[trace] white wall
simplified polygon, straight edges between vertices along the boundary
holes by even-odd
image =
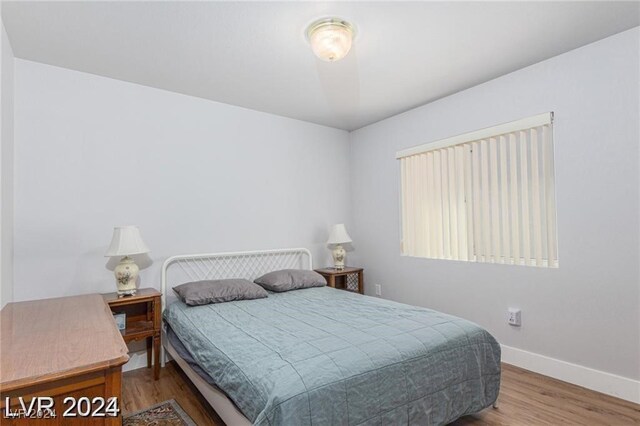
[[[93,75],[16,59],[15,266],[15,301],[116,290],[112,272],[105,268],[107,260],[104,256],[114,225],[137,224],[155,262],[141,273],[142,286],[159,287],[161,263],[167,257],[174,254],[307,246],[312,249],[317,266],[328,263],[330,255],[324,244],[330,224],[348,220],[348,134],[343,131]]]
[[[3,24],[0,19],[0,70],[0,133],[1,137],[0,154],[0,186],[1,190],[0,207],[0,308],[13,299],[13,192],[14,122],[14,58],[11,46]]]
[[[350,263],[364,265],[368,294],[376,283],[383,284],[383,297],[430,307],[470,319],[489,329],[503,344],[633,379],[640,379],[640,322],[638,125],[639,105],[639,32],[636,28],[348,134],[333,129],[168,92],[16,59],[15,94],[15,300],[20,300],[114,290],[113,278],[103,255],[115,224],[139,224],[155,263],[141,272],[143,284],[158,287],[161,260],[175,253],[301,246],[312,248],[318,265],[330,263],[324,244],[328,224],[345,221],[355,241]],[[555,127],[560,268],[556,270],[399,257],[398,165],[393,156],[397,150],[550,110],[556,113]],[[504,323],[508,305],[523,309],[523,327],[513,328]]]
[[[640,31],[636,28],[548,60],[351,133],[351,161],[352,235],[356,250],[353,254],[366,269],[367,293],[373,294],[373,284],[382,284],[384,297],[432,308],[472,320],[487,328],[503,344],[633,379],[640,378],[639,174],[639,47]],[[560,268],[554,269],[471,263],[401,257],[399,253],[399,166],[393,155],[398,150],[547,111],[555,111],[556,178]],[[521,307],[523,326],[516,329],[505,324],[508,306]]]

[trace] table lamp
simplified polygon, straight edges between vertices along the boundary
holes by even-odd
[[[139,272],[139,268],[129,256],[137,254],[149,253],[149,249],[143,241],[137,226],[119,226],[114,228],[112,241],[104,257],[122,257],[119,263],[114,270],[116,281],[118,295],[134,295],[136,292],[136,282]]]
[[[345,259],[346,253],[342,245],[343,244],[353,242],[347,232],[344,224],[337,224],[332,226],[327,244],[335,246],[332,251],[334,262],[334,268],[338,270],[343,270],[345,265]]]

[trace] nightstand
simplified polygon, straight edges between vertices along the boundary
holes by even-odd
[[[147,368],[153,367],[153,376],[156,381],[159,377],[160,367],[159,356],[160,352],[161,316],[161,293],[152,288],[142,288],[137,291],[135,295],[127,296],[119,296],[115,293],[102,294],[103,298],[113,313],[126,313],[126,328],[120,331],[124,340],[127,344],[134,341],[146,339],[147,349]]]
[[[332,287],[342,289],[353,292],[364,294],[363,268],[358,268],[345,266],[344,269],[340,270],[332,268],[327,268],[315,269],[315,271],[325,277],[329,286]]]

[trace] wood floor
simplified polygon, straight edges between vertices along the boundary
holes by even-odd
[[[502,384],[498,409],[489,408],[474,416],[468,416],[456,421],[453,425],[624,425],[640,425],[640,406],[505,364],[503,364]],[[180,369],[173,363],[168,363],[166,368],[161,370],[160,380],[154,381],[149,369],[141,369],[124,373],[123,384],[123,409],[125,414],[140,410],[159,402],[174,398],[199,426],[212,425],[220,426],[224,424]]]

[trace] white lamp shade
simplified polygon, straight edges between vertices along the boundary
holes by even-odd
[[[114,228],[112,240],[108,250],[105,255],[105,257],[127,256],[137,254],[148,253],[150,250],[141,238],[140,232],[137,226],[119,226]]]
[[[332,226],[327,244],[340,244],[353,242],[351,238],[347,232],[344,224],[337,224]]]

